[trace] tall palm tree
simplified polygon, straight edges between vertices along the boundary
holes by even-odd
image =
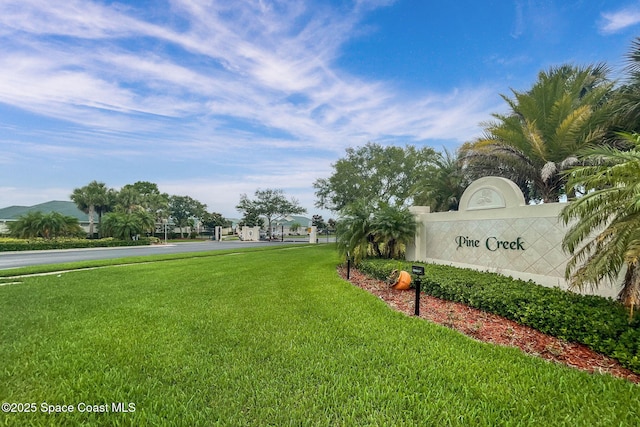
[[[102,223],[102,218],[104,214],[110,212],[115,208],[117,199],[117,191],[109,187],[100,202],[94,206],[96,212],[98,216],[98,237],[101,237],[100,232],[100,227]]]
[[[614,114],[611,115],[611,127],[613,131],[640,132],[640,36],[631,43],[631,47],[626,57],[625,76],[622,81],[622,85],[616,90],[612,101]],[[611,143],[616,146],[621,145],[623,148],[625,143],[621,144],[619,138],[615,134],[609,138]]]
[[[144,196],[144,201],[143,205],[146,210],[153,215],[155,223],[162,224],[164,219],[166,219],[169,215],[168,211],[169,203],[169,195],[166,193],[160,193],[158,192]]]
[[[119,210],[127,213],[131,213],[137,210],[141,207],[142,197],[138,190],[132,186],[125,186],[118,192],[117,197],[117,206]]]
[[[432,212],[437,212],[453,210],[457,210],[461,196],[468,184],[468,180],[465,175],[457,154],[454,154],[445,149],[443,153],[438,153],[438,157],[434,161],[434,168],[432,172],[425,174],[425,180],[416,183],[415,189],[414,202],[415,205],[421,205],[430,206]]]
[[[623,151],[613,147],[603,146],[584,150],[582,158],[588,165],[575,167],[567,174],[569,178],[568,185],[573,186],[584,195],[566,206],[560,215],[566,224],[572,224],[563,239],[563,248],[572,255],[565,271],[572,287],[582,289],[587,286],[598,287],[604,281],[614,282],[618,279],[620,272],[626,268],[621,290],[618,297],[630,310],[631,318],[634,309],[640,302],[640,135],[625,133],[620,136],[634,147],[629,151]]]
[[[94,215],[96,212],[96,207],[98,207],[100,211],[100,217],[106,206],[109,202],[109,191],[105,183],[101,183],[94,180],[87,185],[86,186],[74,189],[70,197],[80,210],[89,215],[89,233],[92,239],[94,235]]]
[[[565,65],[538,73],[538,80],[528,92],[512,91],[513,98],[502,95],[510,110],[508,114],[493,114],[496,120],[485,125],[485,135],[473,143],[465,144],[462,150],[468,170],[474,176],[498,175],[514,180],[523,190],[528,200],[540,200],[546,202],[558,201],[565,190],[566,179],[562,172],[576,163],[576,154],[580,149],[601,139],[604,134],[607,115],[606,102],[611,95],[612,83],[607,78],[608,71],[604,65],[580,67]]]

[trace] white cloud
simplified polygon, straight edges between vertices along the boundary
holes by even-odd
[[[130,17],[112,8],[106,7],[91,1],[75,0],[68,0],[54,4],[46,0],[22,0],[16,1],[8,0],[0,3],[0,26],[22,32],[39,35],[61,35],[89,39],[120,37],[142,32],[162,34],[163,30]]]
[[[158,181],[159,190],[170,194],[187,195],[207,204],[208,210],[219,212],[228,217],[238,217],[242,216],[235,209],[241,194],[246,194],[251,198],[257,189],[283,189],[287,198],[295,198],[306,209],[309,216],[316,213],[330,215],[330,213],[314,208],[315,196],[310,184],[318,177],[329,173],[327,166],[318,164],[317,160],[309,158],[299,158],[294,160],[288,159],[282,163],[273,161],[259,163],[254,169],[260,173],[251,173],[239,176],[213,176],[205,178],[165,181]]]
[[[30,48],[27,54],[13,52],[11,47],[5,47],[0,65],[0,100],[37,113],[87,125],[114,129],[139,131],[158,125],[154,117],[133,117],[131,113],[210,120],[221,117],[234,117],[257,124],[261,128],[283,131],[302,144],[337,144],[341,148],[350,139],[364,134],[369,139],[392,135],[410,136],[416,139],[448,137],[461,140],[469,135],[470,125],[443,128],[442,124],[451,122],[450,118],[479,107],[482,116],[488,108],[478,105],[478,92],[471,91],[451,102],[451,94],[431,95],[411,107],[383,82],[364,81],[335,69],[332,61],[358,21],[357,13],[339,15],[322,10],[306,11],[302,2],[277,8],[249,3],[234,3],[233,10],[219,2],[208,6],[196,1],[173,1],[172,6],[190,25],[180,31],[141,21],[127,11],[76,0],[54,8],[48,2],[31,0],[22,9],[7,1],[0,9],[5,25],[33,36],[22,43]],[[173,43],[192,53],[187,59],[169,55],[161,50],[150,52],[129,49],[121,40],[135,37],[151,37],[162,43]],[[38,37],[43,33],[97,40],[96,44],[60,45]],[[301,94],[307,101],[306,105],[293,105],[285,101],[291,94]],[[379,6],[378,2],[368,2],[368,7]]]
[[[515,39],[519,38],[523,34],[525,27],[524,14],[523,7],[524,9],[523,0],[515,0],[515,14],[514,27],[510,35]]]
[[[39,188],[33,188],[25,189],[24,187],[8,186],[0,186],[0,200],[5,201],[10,201],[10,203],[4,203],[0,205],[0,208],[4,208],[10,206],[31,206],[53,200],[57,200],[68,201],[71,193],[69,189],[64,188],[43,186]]]
[[[179,179],[165,179],[153,169],[147,170],[148,178],[172,194],[188,194],[230,215],[241,192],[251,194],[257,188],[282,188],[313,210],[312,181],[330,173],[327,159],[340,157],[347,146],[362,145],[369,141],[402,141],[423,143],[431,139],[464,142],[479,133],[478,123],[487,119],[499,101],[491,88],[475,88],[404,95],[389,82],[353,76],[335,65],[343,46],[358,30],[363,14],[392,2],[384,0],[359,0],[350,11],[344,4],[338,12],[322,5],[303,2],[274,2],[170,0],[172,18],[142,18],[146,15],[133,8],[82,0],[51,2],[47,0],[5,0],[0,3],[0,102],[37,115],[60,120],[62,127],[14,130],[13,137],[26,139],[12,144],[9,158],[0,158],[0,163],[35,152],[77,161],[98,157],[137,159],[143,169],[151,152],[155,158],[176,160],[211,158],[214,167],[222,160],[237,167],[237,176],[223,176],[205,171]],[[37,203],[50,190],[4,189],[1,200],[31,200]]]
[[[613,34],[640,23],[640,6],[633,6],[612,12],[604,12],[601,14],[602,20],[599,25],[600,32],[604,34]]]

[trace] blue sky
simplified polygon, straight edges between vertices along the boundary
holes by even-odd
[[[345,155],[345,149],[372,142],[453,149],[481,134],[481,123],[506,108],[499,95],[530,88],[540,70],[566,63],[578,65],[607,62],[614,78],[620,75],[631,41],[640,34],[640,1],[558,0],[476,0],[443,2],[398,0],[307,1],[235,0],[101,1],[0,0],[0,207],[35,204],[51,200],[68,200],[72,190],[96,179],[114,188],[138,181],[155,181],[163,192],[194,197],[227,217],[240,217],[235,208],[241,193],[252,195],[257,188],[282,188],[312,213],[333,216],[314,207],[313,181],[331,175],[331,164]]]

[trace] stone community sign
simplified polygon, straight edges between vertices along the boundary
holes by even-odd
[[[526,280],[531,280],[542,285],[567,288],[564,272],[569,256],[563,252],[561,245],[566,229],[558,217],[565,203],[553,203],[534,205],[527,205],[520,189],[512,181],[498,177],[485,177],[473,182],[462,195],[458,211],[430,213],[429,207],[411,207],[419,226],[413,243],[407,247],[407,260],[430,262],[499,273]],[[602,287],[597,294],[615,297],[617,291],[611,287]]]

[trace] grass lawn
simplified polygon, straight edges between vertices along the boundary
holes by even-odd
[[[392,311],[379,299],[341,280],[334,269],[338,260],[331,245],[257,251],[81,271],[23,279],[21,284],[0,286],[0,402],[35,405],[35,413],[0,413],[0,425],[228,425],[232,426],[365,425],[547,425],[588,426],[637,425],[640,418],[640,387],[608,376],[592,375],[524,355],[519,350],[480,343],[451,330]],[[43,413],[44,405],[72,405],[75,412]]]

